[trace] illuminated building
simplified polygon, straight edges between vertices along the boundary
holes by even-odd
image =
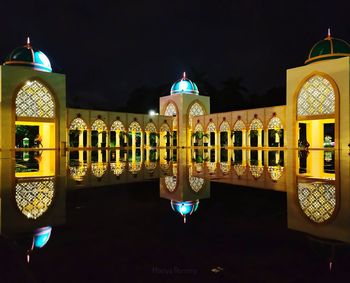
[[[306,141],[313,148],[333,147],[337,149],[347,148],[350,140],[349,125],[349,102],[350,45],[343,40],[334,38],[330,34],[325,38],[313,46],[304,65],[287,70],[287,105],[219,113],[210,113],[210,97],[201,95],[197,85],[185,75],[172,85],[169,96],[160,97],[159,114],[139,114],[71,108],[66,108],[66,82],[65,75],[52,72],[52,67],[49,60],[44,53],[34,48],[28,39],[26,44],[13,50],[1,66],[0,99],[1,103],[0,120],[0,149],[8,149],[34,147],[35,133],[27,136],[21,132],[21,128],[32,127],[33,131],[42,137],[42,147],[47,148],[98,148],[131,147],[159,147],[176,146],[180,147],[203,146],[252,148],[274,147],[295,148]]]

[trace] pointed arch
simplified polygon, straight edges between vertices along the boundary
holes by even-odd
[[[78,118],[73,119],[70,124],[69,129],[72,130],[87,130],[87,125],[85,121],[81,118],[77,117]]]
[[[150,122],[146,125],[145,130],[146,131],[153,133],[157,133],[157,130],[155,124],[152,122]]]
[[[91,127],[91,130],[94,131],[107,131],[107,127],[105,122],[104,121],[100,119],[96,119],[93,123]]]
[[[128,128],[128,131],[131,132],[141,132],[142,130],[140,124],[136,121],[132,121],[134,122],[131,122]]]
[[[123,124],[120,120],[116,120],[112,123],[111,127],[111,131],[117,131],[117,130],[121,131],[125,131],[125,128]]]
[[[246,129],[246,126],[244,122],[240,119],[236,121],[233,128],[234,131],[242,131]]]
[[[201,116],[206,114],[205,109],[201,103],[197,100],[196,100],[189,106],[188,111],[188,124],[191,129],[192,125],[192,118],[197,116]]]

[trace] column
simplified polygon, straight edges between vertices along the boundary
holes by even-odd
[[[136,147],[136,135],[135,131],[132,131],[132,147]]]
[[[246,136],[247,134],[245,129],[243,129],[242,132],[242,147],[246,147],[247,145],[247,141]]]
[[[262,129],[258,129],[258,147],[262,147]]]
[[[146,131],[145,134],[146,139],[145,146],[148,147],[150,146],[150,132],[148,131]]]
[[[275,143],[278,143],[279,148],[280,146],[280,138],[279,133],[280,129],[276,129],[275,138]]]
[[[83,143],[83,135],[84,131],[83,130],[79,130],[79,142],[78,147],[81,148],[84,146]]]
[[[97,146],[100,147],[101,147],[102,139],[102,135],[103,137],[102,131],[98,130],[98,141]]]
[[[250,139],[251,141],[250,134],[250,130],[248,130],[247,141],[246,140],[247,146],[248,147],[250,147]]]
[[[263,151],[262,150],[258,150],[258,166],[262,166],[262,155]]]
[[[227,135],[228,135],[227,139],[228,147],[232,146],[232,145],[231,141],[232,143],[231,136],[231,131],[227,131]]]
[[[115,142],[116,146],[116,147],[120,147],[120,130],[117,130],[116,133],[116,144]]]
[[[232,141],[230,142],[232,142],[232,146],[234,146],[235,140],[235,131],[234,131],[230,133],[233,133],[232,137]]]
[[[91,137],[92,139],[91,134],[91,129],[88,129],[87,132],[87,147],[91,147]]]
[[[140,147],[142,148],[144,145],[144,132],[140,132]]]
[[[220,146],[220,136],[219,138],[220,134],[220,131],[215,131],[215,145],[216,147]]]
[[[110,143],[109,137],[110,137],[109,131],[107,129],[106,134],[106,147],[109,147]]]

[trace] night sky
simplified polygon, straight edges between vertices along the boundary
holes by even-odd
[[[26,37],[30,36],[33,46],[42,51],[48,56],[55,72],[67,74],[67,87],[68,105],[78,102],[85,107],[92,105],[113,105],[117,108],[124,106],[131,92],[137,88],[144,86],[156,86],[170,84],[180,78],[183,71],[187,71],[190,80],[192,69],[205,73],[208,81],[214,85],[219,86],[221,82],[231,76],[240,77],[248,91],[262,94],[271,88],[285,86],[285,69],[303,65],[312,45],[326,36],[327,28],[331,28],[333,36],[350,41],[349,1],[268,1],[232,0],[164,1],[159,0],[137,1],[58,1],[7,1],[2,4],[0,53],[2,62],[12,49],[25,43]]]

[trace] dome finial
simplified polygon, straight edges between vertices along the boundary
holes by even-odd
[[[183,79],[186,79],[186,72],[183,72]]]
[[[329,38],[327,39],[331,38],[331,30],[332,29],[328,28],[327,38]]]
[[[27,40],[27,44],[25,45],[30,46],[31,46],[30,37],[28,35]]]

